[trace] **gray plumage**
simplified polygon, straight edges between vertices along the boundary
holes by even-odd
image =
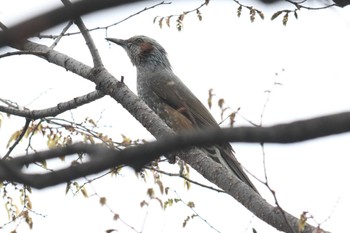
[[[135,36],[126,40],[111,38],[106,39],[119,45],[124,48],[130,58],[132,63],[137,69],[137,89],[139,97],[154,111],[176,132],[180,132],[186,130],[192,130],[198,128],[218,128],[219,126],[208,110],[182,82],[173,72],[165,50],[158,42],[151,38],[144,36]],[[240,179],[257,192],[255,187],[250,180],[235,157],[233,149],[229,143],[223,143],[223,144],[202,148],[210,157],[231,171]]]

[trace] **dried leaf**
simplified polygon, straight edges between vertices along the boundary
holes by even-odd
[[[106,203],[106,198],[104,197],[100,197],[99,202],[101,205],[102,206],[104,206]]]
[[[210,0],[205,0],[205,5],[208,5]]]
[[[294,15],[297,20],[298,18],[298,16],[297,11],[294,11]]]
[[[213,89],[209,89],[208,105],[209,109],[211,109],[212,105],[212,97],[214,96],[213,91]]]
[[[223,98],[222,98],[218,100],[218,106],[222,109],[223,108],[224,100]]]
[[[237,9],[237,16],[240,17],[242,12],[242,5],[240,5]]]
[[[131,144],[132,142],[132,140],[126,136],[122,134],[121,135],[123,139],[122,144],[123,146],[127,146]]]
[[[153,198],[158,201],[162,209],[163,208],[164,208],[162,200],[160,198],[156,197],[157,198]]]
[[[164,18],[165,17],[161,17],[158,22],[160,28],[162,29],[162,22]]]
[[[96,127],[97,125],[93,119],[89,119],[88,122],[94,126]]]
[[[71,182],[70,181],[68,182],[67,183],[65,191],[65,194],[67,194],[71,187]]]
[[[191,207],[189,208],[194,208],[195,206],[194,202],[191,201],[187,203],[187,206]]]
[[[183,26],[181,22],[177,21],[177,25],[176,26],[179,32],[180,31],[181,31],[183,27]]]
[[[159,16],[155,16],[157,17],[154,17],[153,22],[154,24]]]
[[[255,17],[256,11],[254,8],[251,8],[250,11],[250,19],[252,23],[255,21]]]
[[[184,221],[182,227],[183,225],[183,229],[187,224],[187,223],[190,219],[190,218],[188,215],[187,217]]]
[[[200,22],[202,20],[202,16],[200,11],[199,10],[199,9],[196,10],[197,16]]]
[[[147,191],[147,195],[151,198],[155,197],[154,196],[154,190],[151,188],[150,187]]]
[[[164,188],[163,183],[159,180],[157,180],[156,183],[158,186],[161,193],[162,195],[164,192]]]
[[[147,203],[144,199],[140,204],[140,206],[141,208],[145,206],[148,206],[148,201]]]
[[[229,117],[230,119],[230,127],[233,127],[235,120],[236,113],[234,112],[232,113],[231,113]]]
[[[298,232],[303,232],[307,221],[307,217],[306,216],[307,212],[304,211],[300,216],[300,218],[298,222]]]
[[[166,19],[166,24],[170,29],[170,20],[172,16],[168,16]]]
[[[283,24],[285,27],[288,21],[289,12],[288,12],[284,15],[283,20]]]
[[[273,20],[277,18],[283,11],[278,11],[276,12],[272,15],[271,20]]]
[[[116,214],[113,216],[113,220],[118,220],[120,218],[119,214]]]
[[[88,198],[88,194],[86,189],[85,186],[82,186],[80,189],[81,192],[85,198]]]
[[[185,16],[185,13],[184,13],[180,15],[179,14],[178,20],[182,22]]]
[[[262,11],[256,10],[256,11],[262,20],[264,20],[264,15]]]
[[[7,149],[13,141],[16,141],[21,134],[22,132],[22,130],[17,130],[19,131],[15,131],[11,136],[6,146]]]

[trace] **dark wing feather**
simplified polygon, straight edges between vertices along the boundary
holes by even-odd
[[[150,82],[150,86],[154,93],[164,100],[164,102],[173,108],[179,111],[192,121],[193,124],[198,126],[198,128],[219,128],[218,124],[207,109],[187,87],[174,75],[170,80],[169,73],[164,74],[164,72],[159,72],[154,74],[156,78],[149,79],[151,83]],[[163,85],[159,85],[159,80],[166,80],[166,87]]]
[[[154,73],[152,78],[149,79],[149,85],[154,93],[160,97],[168,105],[181,113],[191,121],[193,125],[203,129],[208,128],[219,128],[219,126],[208,110],[186,86],[171,72],[167,71],[162,71]],[[255,187],[250,180],[235,157],[232,147],[229,143],[224,143],[216,146],[218,147],[220,155],[213,154],[215,150],[208,149],[207,152],[212,154],[211,157],[216,161],[223,164],[226,167],[234,172],[236,176],[257,192]],[[160,83],[164,84],[164,82],[159,82],[159,80],[164,80],[167,85],[160,85]],[[171,73],[172,77],[168,75]]]

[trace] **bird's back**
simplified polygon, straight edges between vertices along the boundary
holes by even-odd
[[[156,112],[174,131],[179,132],[189,130],[215,128],[219,128],[219,126],[208,110],[182,81],[173,73],[171,69],[162,69],[158,70],[154,70],[151,72],[138,72],[137,82],[138,84],[138,95],[144,100],[148,106]],[[250,180],[235,157],[233,149],[229,143],[224,143],[211,147],[204,148],[215,161],[222,164],[228,169],[233,171],[236,176],[247,184],[256,191],[257,191],[255,187]]]

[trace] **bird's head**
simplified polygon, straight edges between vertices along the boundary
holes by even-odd
[[[170,68],[171,67],[167,57],[167,54],[164,48],[155,40],[146,36],[134,36],[126,40],[113,38],[106,38],[106,40],[110,41],[119,45],[124,48],[132,62],[135,67],[140,68],[147,68],[154,69],[159,67],[164,68]]]

